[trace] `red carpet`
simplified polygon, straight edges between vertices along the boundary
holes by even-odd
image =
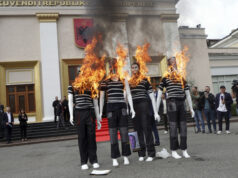
[[[96,129],[96,141],[99,142],[109,141],[110,139],[109,131],[108,126],[108,122],[107,118],[103,118],[101,124],[101,129],[99,130]],[[118,136],[120,140],[120,136],[118,132]]]

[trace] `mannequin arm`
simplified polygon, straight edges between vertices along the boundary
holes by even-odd
[[[156,105],[155,98],[153,93],[150,93],[149,95],[151,100],[154,113],[155,121],[156,119],[159,123],[160,119],[160,116],[159,118],[157,107],[156,109],[157,106]]]
[[[189,105],[189,107],[191,114],[191,115],[193,119],[195,114],[192,106],[192,101],[191,97],[190,92],[189,90],[185,90],[186,97]]]
[[[97,98],[94,98],[93,101],[95,113],[97,121],[97,125],[99,127],[97,127],[99,131],[101,128],[101,122],[100,124],[101,118],[99,113],[98,100]]]
[[[125,79],[125,85],[126,93],[128,101],[130,108],[130,110],[132,118],[136,117],[135,116],[135,113],[133,105],[131,93],[128,81],[129,80]]]
[[[104,104],[104,100],[105,92],[104,91],[100,91],[100,111],[99,114],[101,119],[103,111]]]
[[[157,102],[156,106],[157,104],[156,108],[157,106],[157,111],[159,111],[160,105],[161,104],[162,92],[159,88],[158,90],[157,100],[156,104]],[[159,116],[159,120],[160,120],[160,116],[158,115]]]
[[[70,121],[71,125],[74,125],[73,120],[73,94],[68,94],[68,104],[70,116]]]

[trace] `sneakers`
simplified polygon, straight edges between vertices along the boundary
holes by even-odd
[[[119,164],[117,160],[118,159],[112,159],[112,166],[115,167],[119,166]]]
[[[221,131],[219,131],[218,130],[217,135],[220,135],[221,133]]]
[[[187,152],[187,150],[183,150],[182,153],[183,151],[183,156],[186,158],[190,158],[190,156]]]
[[[226,130],[226,134],[230,134],[231,132],[228,130]]]
[[[167,132],[165,129],[164,134],[168,134],[168,130]]]
[[[172,157],[176,159],[181,159],[182,158],[176,151],[172,151]]]
[[[130,163],[128,157],[125,156],[124,159],[124,165],[129,165]]]
[[[144,157],[139,157],[139,161],[141,162],[144,161]]]
[[[146,160],[146,162],[150,162],[153,161],[153,157],[148,157]]]
[[[95,163],[92,165],[94,169],[96,169],[100,167],[101,166],[97,163]]]
[[[89,168],[87,164],[85,164],[81,166],[81,170],[85,170],[89,169]]]

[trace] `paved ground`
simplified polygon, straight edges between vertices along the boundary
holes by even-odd
[[[138,162],[137,152],[130,157],[131,165],[129,166],[125,166],[121,164],[118,168],[111,168],[110,150],[110,146],[108,142],[98,144],[98,157],[101,165],[101,169],[110,169],[113,171],[106,177],[115,178],[129,178],[133,177],[150,178],[156,177],[161,178],[238,178],[238,123],[232,123],[231,126],[232,135],[194,134],[193,128],[189,128],[188,136],[189,148],[189,152],[193,157],[190,159],[175,160],[171,158],[165,160],[157,159],[150,163],[142,162]],[[55,142],[21,146],[4,148],[0,148],[0,177],[3,178],[62,178],[81,178],[90,177],[89,174],[92,169],[88,171],[81,171],[77,144],[77,140],[71,140],[69,141]],[[163,135],[161,130],[160,133],[161,141],[162,145],[156,149],[159,150],[163,147],[169,148],[168,141],[168,135]],[[122,164],[122,159],[120,161]]]

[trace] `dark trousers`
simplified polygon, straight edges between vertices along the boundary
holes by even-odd
[[[230,128],[230,112],[229,111],[225,112],[223,112],[217,111],[217,115],[219,127],[219,131],[222,131],[222,124],[223,118],[225,118],[226,126],[226,130],[229,130]]]
[[[212,132],[211,125],[211,120],[212,122],[212,123],[214,131],[216,131],[216,120],[214,112],[214,110],[210,109],[204,109],[204,113],[206,118],[209,131]]]
[[[152,126],[151,124],[152,128],[152,130],[154,134],[155,142],[157,145],[160,145],[160,142],[158,130],[156,124],[156,122],[154,116],[152,116],[151,119],[152,119],[151,122]]]
[[[75,113],[78,131],[78,143],[81,160],[81,164],[87,164],[88,160],[89,160],[90,163],[93,164],[98,162],[97,157],[96,151],[97,151],[96,139],[95,132],[95,116],[94,112],[90,109],[86,109],[84,110],[75,110]]]
[[[151,120],[151,119],[148,112],[149,110],[148,105],[149,107],[149,103],[146,101],[142,101],[144,102],[134,103],[134,107],[136,115],[134,119],[133,118],[134,126],[134,127],[137,132],[140,146],[140,150],[138,152],[139,157],[143,157],[146,156],[146,149],[149,157],[155,157],[155,153],[154,140],[152,135]],[[146,145],[145,143],[146,141]]]
[[[107,114],[109,129],[110,138],[111,146],[111,158],[115,159],[121,156],[119,148],[118,139],[118,130],[120,131],[121,141],[122,152],[122,156],[127,156],[131,155],[130,145],[129,141],[128,130],[128,119],[127,112],[125,108],[124,108],[108,112]]]
[[[64,121],[67,122],[69,121],[69,116],[70,118],[69,114],[69,110],[67,109],[65,110],[64,111]]]
[[[5,129],[3,125],[0,125],[0,138],[4,138],[5,133]]]
[[[57,109],[54,109],[54,121],[56,124],[57,118]]]
[[[20,125],[21,139],[26,139],[27,137],[27,125],[23,124],[25,125]]]
[[[5,127],[6,132],[6,136],[7,142],[10,142],[11,141],[12,133],[12,126],[6,125],[6,129]]]
[[[185,150],[187,149],[187,124],[185,114],[185,106],[184,108],[185,103],[184,101],[176,100],[175,100],[172,99],[167,101],[168,114],[170,130],[170,149],[174,151],[180,148],[180,149]],[[179,145],[178,136],[178,129],[179,127],[180,135],[180,143]]]
[[[60,116],[57,116],[58,118],[57,128],[59,128],[60,124],[64,127],[65,127],[64,118],[64,114],[62,113],[61,112]]]

